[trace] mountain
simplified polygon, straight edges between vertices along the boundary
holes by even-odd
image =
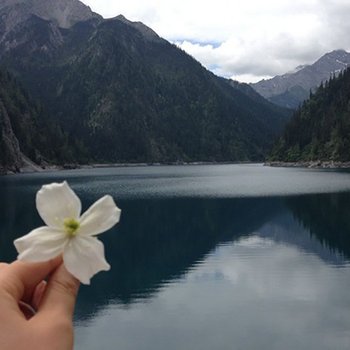
[[[350,68],[339,74],[337,78],[333,77],[323,85],[318,88],[315,94],[311,94],[310,99],[304,102],[289,122],[283,135],[277,143],[274,148],[270,158],[273,161],[284,161],[288,162],[305,161],[350,161]]]
[[[28,165],[32,167],[40,166],[38,168],[47,166],[50,162],[56,164],[75,161],[71,153],[79,154],[76,146],[74,142],[70,144],[68,139],[59,126],[49,121],[48,117],[39,104],[34,101],[17,81],[9,73],[0,70],[0,174],[10,171],[15,172]],[[36,163],[31,163],[30,159]]]
[[[20,23],[34,15],[48,21],[51,21],[62,28],[69,28],[79,22],[94,18],[102,18],[102,17],[92,12],[90,8],[77,0],[0,0],[0,12],[2,21],[1,28],[4,34],[14,28]]]
[[[80,21],[69,27],[60,25],[59,16],[51,18],[31,10],[21,21],[5,32],[0,43],[0,63],[13,73],[45,108],[54,122],[59,124],[68,134],[69,138],[78,142],[87,150],[91,161],[118,162],[230,161],[262,159],[285,124],[288,118],[288,112],[235,86],[226,80],[215,76],[182,50],[158,36],[153,30],[139,22],[132,22],[121,16],[105,20],[91,12],[86,20]],[[68,0],[45,1],[46,13],[53,14],[50,7],[63,9],[67,5],[72,6],[78,1]],[[17,13],[17,5],[3,7],[7,21]],[[30,0],[38,9],[44,0]]]
[[[297,67],[295,71],[267,80],[264,80],[250,85],[260,94],[274,103],[281,106],[295,109],[305,100],[309,97],[310,90],[313,91],[323,82],[327,80],[333,75],[337,76],[341,71],[347,68],[350,64],[350,53],[343,50],[336,50],[322,56],[321,58],[311,65],[301,66]]]

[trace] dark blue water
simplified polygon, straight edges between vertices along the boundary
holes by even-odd
[[[260,165],[220,165],[216,166],[145,167],[84,170],[4,177],[0,178],[1,201],[0,206],[0,260],[11,261],[16,256],[12,243],[13,239],[41,224],[34,205],[35,194],[42,184],[66,179],[81,197],[85,208],[104,194],[111,193],[122,210],[122,218],[119,225],[101,237],[105,244],[107,258],[113,269],[95,276],[91,286],[81,288],[75,316],[76,338],[76,350],[105,349],[137,350],[190,349],[198,350],[227,349],[257,350],[288,349],[342,350],[350,348],[350,173],[343,171],[268,168]]]

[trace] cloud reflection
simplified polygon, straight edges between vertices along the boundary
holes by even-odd
[[[213,349],[267,349],[280,349],[293,350],[298,349],[337,350],[348,349],[350,318],[350,296],[348,292],[350,281],[350,267],[340,270],[335,270],[315,255],[307,254],[295,247],[254,235],[229,244],[221,245],[198,266],[181,279],[166,287],[148,302],[135,304],[126,310],[117,305],[109,308],[108,312],[91,321],[90,331],[86,328],[78,328],[78,349],[95,349],[98,345],[95,339],[105,339],[106,349],[110,346],[123,349]]]

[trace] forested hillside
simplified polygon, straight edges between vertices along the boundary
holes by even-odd
[[[350,161],[350,69],[347,69],[336,78],[332,78],[323,85],[319,87],[315,94],[311,94],[309,99],[297,111],[287,126],[285,132],[276,145],[271,155],[271,160],[292,162],[301,161],[311,161],[315,160],[328,161]]]
[[[51,121],[40,105],[30,98],[28,94],[8,72],[1,70],[0,73],[0,172],[13,171],[18,171],[23,165],[23,157],[26,156],[39,165],[45,166],[49,163],[53,163],[58,164],[64,162],[69,162],[74,160],[76,155],[80,152],[74,143],[69,143],[67,137],[58,125]]]

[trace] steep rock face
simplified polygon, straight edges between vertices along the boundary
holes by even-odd
[[[17,60],[25,59],[25,57],[21,57],[21,52],[27,51],[26,52],[37,56],[35,61],[43,59],[43,61],[47,60],[47,56],[51,56],[53,52],[61,46],[63,42],[62,34],[58,27],[52,23],[35,16],[31,16],[22,22],[18,23],[15,29],[6,33],[0,41],[0,58],[8,52],[16,53],[17,51],[20,56],[16,56],[10,59]]]
[[[15,135],[6,109],[2,100],[0,98],[0,174],[6,173],[9,171],[18,172],[23,163],[18,140]]]
[[[337,75],[343,70],[347,68],[350,64],[350,53],[343,50],[335,50],[323,56],[312,65],[302,66],[298,67],[295,72],[289,73],[266,80],[264,80],[250,85],[260,94],[272,102],[285,107],[292,108],[296,108],[303,101],[308,98],[310,90],[314,91],[321,83],[329,79],[333,75]]]
[[[31,48],[27,51],[34,51],[40,54],[50,52],[53,47],[55,49],[62,44],[62,35],[60,31],[63,28],[70,28],[75,24],[82,21],[90,20],[101,21],[102,17],[92,12],[89,7],[77,0],[0,0],[0,54],[14,49],[21,45],[27,45]],[[45,32],[45,22],[49,25],[51,31]]]
[[[29,16],[34,15],[38,17],[52,22],[62,28],[69,28],[78,22],[84,21],[93,18],[101,18],[100,16],[92,12],[90,8],[77,0],[0,0],[0,16],[7,32],[20,23],[27,19]]]

